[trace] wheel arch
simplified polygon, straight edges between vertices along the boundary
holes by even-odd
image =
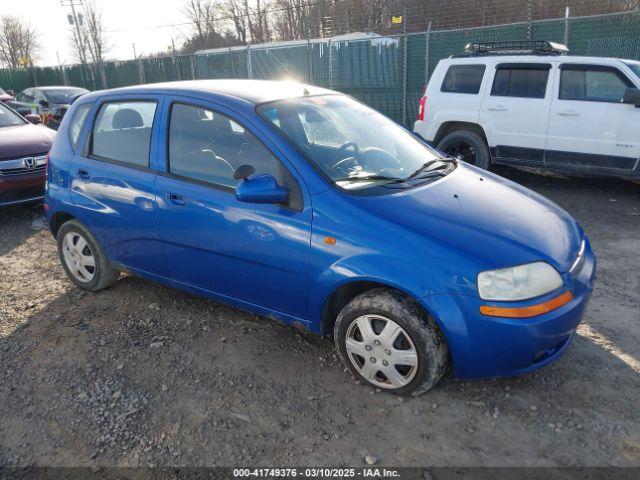
[[[485,130],[482,126],[476,123],[463,121],[448,121],[441,124],[434,138],[433,143],[436,147],[445,136],[457,130],[466,130],[471,131],[481,136],[484,140],[486,144],[490,147]]]
[[[64,211],[60,211],[53,214],[49,222],[49,226],[54,238],[57,238],[58,231],[63,224],[70,220],[76,219],[76,217],[69,213]]]
[[[324,336],[332,336],[336,319],[342,309],[354,298],[364,292],[375,289],[380,288],[397,291],[407,298],[413,301],[428,314],[433,317],[432,312],[428,311],[415,296],[398,286],[391,283],[382,281],[375,279],[351,279],[335,287],[325,299],[322,307],[320,323],[320,334]],[[434,318],[434,320],[440,328],[439,321]]]

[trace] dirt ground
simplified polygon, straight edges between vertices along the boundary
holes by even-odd
[[[597,286],[577,337],[561,360],[538,372],[520,378],[465,382],[447,376],[436,389],[418,398],[404,399],[359,385],[341,367],[330,341],[298,332],[267,319],[133,277],[123,277],[114,287],[96,294],[82,293],[64,276],[50,232],[31,228],[41,211],[31,206],[0,210],[0,465],[239,466],[364,465],[366,455],[374,455],[382,466],[640,465],[640,184],[611,180],[570,178],[506,169],[501,173],[553,199],[576,217],[590,237],[599,261]]]

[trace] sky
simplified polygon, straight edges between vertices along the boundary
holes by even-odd
[[[109,60],[125,60],[133,58],[133,43],[137,55],[166,51],[174,38],[177,48],[183,43],[185,36],[191,32],[191,25],[178,25],[188,22],[181,10],[184,0],[95,0],[97,5],[102,11],[109,51],[106,56]],[[63,6],[60,0],[1,0],[0,14],[11,14],[27,20],[39,31],[42,48],[36,65],[43,66],[58,65],[57,52],[63,65],[76,63],[71,46],[71,32],[67,17],[71,12],[70,7]]]

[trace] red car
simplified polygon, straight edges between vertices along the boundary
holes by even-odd
[[[42,199],[44,194],[46,156],[52,144],[56,132],[42,125],[34,125],[4,104],[0,103],[0,207],[10,205],[35,201]]]
[[[0,87],[0,102],[14,101],[14,93],[12,90],[6,91]]]

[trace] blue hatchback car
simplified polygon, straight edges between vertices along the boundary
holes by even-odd
[[[587,237],[571,216],[549,200],[505,179],[439,153],[384,116],[348,96],[320,88],[288,82],[236,80],[164,83],[90,93],[77,100],[64,118],[49,157],[46,202],[48,220],[66,273],[80,288],[95,291],[112,285],[123,271],[304,327],[318,334],[333,335],[338,352],[354,375],[374,386],[400,394],[417,394],[434,387],[450,364],[456,376],[470,378],[515,375],[533,370],[558,358],[570,342],[583,315],[594,281],[595,259]]]

